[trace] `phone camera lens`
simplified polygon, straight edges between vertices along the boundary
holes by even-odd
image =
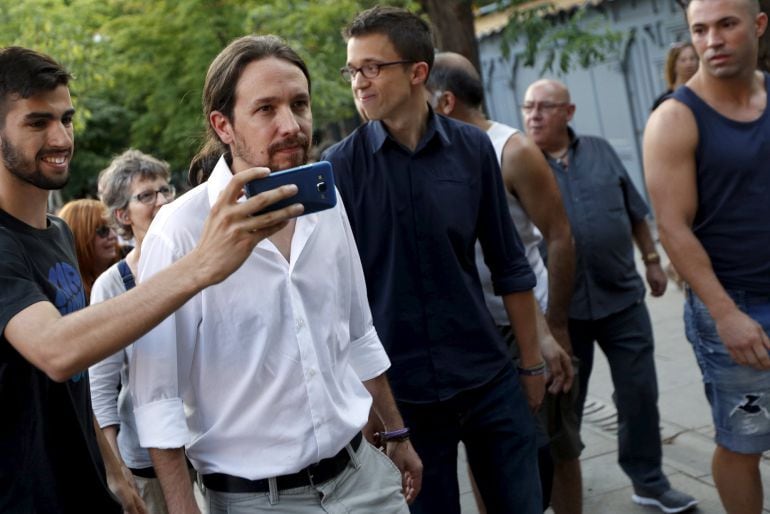
[[[322,181],[317,183],[317,188],[318,192],[323,193],[327,191],[327,183]]]

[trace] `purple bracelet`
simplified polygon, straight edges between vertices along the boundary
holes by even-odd
[[[406,440],[409,438],[410,430],[407,426],[398,430],[378,432],[380,442],[389,442],[394,441],[398,442]]]

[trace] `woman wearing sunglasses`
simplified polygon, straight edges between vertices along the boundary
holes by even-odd
[[[124,239],[134,239],[136,245],[125,257],[113,265],[97,278],[91,293],[91,302],[95,304],[121,294],[134,286],[143,239],[152,220],[163,205],[173,200],[175,193],[174,187],[169,183],[170,176],[168,164],[142,152],[130,149],[114,159],[107,168],[99,174],[99,194],[107,208],[109,218]],[[128,368],[132,350],[130,346],[89,368],[93,409],[98,422],[113,450],[131,472],[138,490],[150,513],[167,513],[160,485],[155,475],[149,453],[139,445],[128,388],[129,375]]]
[[[73,232],[79,268],[85,295],[86,304],[88,304],[93,284],[97,277],[118,260],[119,246],[115,231],[111,229],[106,218],[107,210],[102,202],[90,199],[81,199],[68,202],[61,209],[58,214],[68,225]]]

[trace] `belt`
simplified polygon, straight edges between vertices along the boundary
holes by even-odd
[[[282,490],[323,483],[335,477],[344,470],[350,460],[350,456],[345,446],[335,456],[324,459],[295,473],[276,477],[277,489]],[[269,479],[250,480],[243,478],[220,473],[202,474],[202,480],[205,487],[218,492],[241,493],[260,493],[269,491]],[[360,432],[350,441],[350,446],[357,451],[362,441],[362,436]]]

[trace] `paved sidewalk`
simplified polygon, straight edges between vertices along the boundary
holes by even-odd
[[[670,282],[669,288],[662,298],[646,298],[652,319],[656,343],[655,355],[659,388],[659,404],[664,455],[664,468],[674,487],[693,495],[700,501],[698,508],[692,512],[711,514],[724,513],[711,476],[710,462],[714,448],[711,415],[703,389],[700,373],[691,348],[684,336],[682,316],[683,294]],[[647,514],[661,512],[654,508],[637,506],[631,502],[632,488],[628,479],[617,464],[617,442],[615,434],[615,413],[611,397],[613,390],[607,362],[601,351],[597,351],[586,403],[582,436],[586,447],[581,458],[583,464],[584,514]],[[464,460],[461,454],[459,466],[463,514],[478,514],[467,479]],[[765,491],[770,491],[770,462],[766,457],[761,464]],[[770,513],[770,494],[765,494],[764,511]]]

